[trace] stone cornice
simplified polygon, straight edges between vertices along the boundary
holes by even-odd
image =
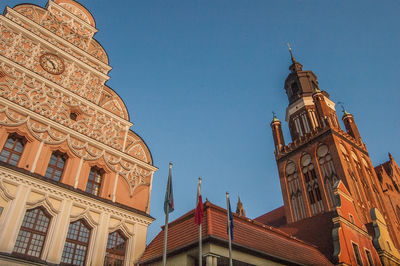
[[[371,240],[372,240],[372,238],[368,233],[357,226],[346,219],[340,216],[339,216],[332,218],[333,223],[342,223],[359,233],[364,236]]]
[[[68,185],[48,179],[37,174],[33,174],[23,169],[5,164],[5,163],[0,162],[0,179],[6,180],[13,183],[29,185],[29,187],[38,189],[41,191],[45,191],[61,198],[69,198],[74,202],[84,206],[91,207],[95,210],[100,210],[123,217],[136,222],[143,224],[147,226],[154,221],[154,218],[142,211],[96,196],[74,188]]]

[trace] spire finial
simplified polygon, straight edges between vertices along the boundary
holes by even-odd
[[[273,116],[273,119],[271,123],[278,122],[280,122],[278,118],[277,119],[276,114],[273,110],[272,112]]]
[[[342,109],[343,115],[345,115],[350,114],[350,113],[346,111],[344,107],[344,103],[340,101],[339,100],[338,105],[339,103]]]
[[[296,62],[294,57],[293,54],[292,49],[289,42],[288,41],[287,46],[288,46],[291,57],[292,63],[295,63]]]

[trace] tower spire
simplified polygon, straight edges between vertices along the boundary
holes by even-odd
[[[289,42],[288,41],[287,46],[288,46],[291,57],[292,63],[295,63],[296,61],[293,54],[292,49]]]

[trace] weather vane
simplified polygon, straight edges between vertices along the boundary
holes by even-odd
[[[342,111],[345,112],[344,103],[340,101],[336,102],[342,107]]]

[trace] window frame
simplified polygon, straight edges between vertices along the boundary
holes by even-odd
[[[104,180],[105,172],[102,168],[96,166],[92,166],[90,169],[89,175],[87,181],[85,192],[92,194],[90,195],[100,196]],[[99,186],[98,187],[97,193],[93,193],[95,185]],[[99,176],[100,176],[100,182],[96,182],[96,177]],[[93,171],[94,175],[93,176],[93,180],[90,179],[92,171]],[[89,184],[91,184],[90,191],[88,191],[89,187],[88,188]]]
[[[49,230],[51,224],[52,216],[44,207],[40,206],[35,208],[26,210],[24,216],[22,223],[19,229],[15,244],[14,243],[13,254],[17,254],[33,258],[41,258],[46,241]],[[34,212],[32,211],[38,210],[37,209],[43,212],[44,216],[48,218],[49,220],[47,225],[46,232],[44,232],[30,228],[24,226],[24,222],[26,214],[29,212]],[[28,254],[29,251],[31,246],[32,240],[34,234],[44,236],[44,237],[39,255],[38,257],[31,255]],[[21,230],[26,231],[24,232],[29,232],[30,234],[27,244],[25,248],[25,253],[21,253],[16,251],[14,251],[16,247],[18,239],[18,237],[20,234]],[[36,227],[38,220],[39,214],[37,214],[34,221],[34,227]]]
[[[126,255],[128,243],[128,239],[129,240],[121,230],[115,230],[117,231],[110,232],[108,235],[106,249],[106,253],[104,259],[104,265],[109,265],[111,264],[106,264],[108,256],[107,258],[108,253],[109,254],[119,256],[123,256],[122,266],[126,261]],[[115,243],[114,247],[113,249],[109,249],[108,246],[110,236],[115,233],[124,240],[124,251],[122,252],[115,249],[117,243]],[[112,259],[116,259],[111,257],[112,261],[108,262],[113,264],[116,262]],[[117,242],[118,238],[118,237],[114,240]]]
[[[77,264],[73,264],[74,259],[76,255],[77,245],[86,246],[86,250],[84,258],[83,265],[87,265],[86,264],[88,257],[89,250],[93,227],[89,225],[89,224],[84,218],[73,221],[71,221],[68,226],[68,229],[63,248],[61,258],[60,265],[75,265]],[[78,240],[81,232],[80,227],[81,229],[82,223],[89,231],[89,233],[87,243],[77,240],[68,238],[68,235],[70,228],[71,225],[78,222],[82,222],[79,228],[79,234],[77,237]],[[71,259],[71,263],[66,263],[62,261],[64,252],[65,246],[68,241],[68,243],[72,243],[75,245],[73,255]]]
[[[46,178],[59,182],[62,180],[65,168],[68,158],[69,158],[67,154],[62,152],[58,150],[57,150],[53,152],[52,152],[51,156],[50,156],[48,165],[47,166],[46,171],[44,175]],[[57,170],[61,171],[61,174],[59,180],[56,180],[54,179],[55,173]],[[64,164],[62,169],[57,166],[58,163],[60,158],[61,158],[64,160]],[[56,160],[55,165],[50,165],[51,159],[53,155],[55,155],[57,156]],[[50,177],[45,175],[47,174],[47,172],[50,167],[52,168],[52,172]]]
[[[7,138],[4,144],[0,153],[0,155],[2,154],[4,150],[8,151],[9,152],[9,156],[8,154],[6,161],[1,161],[6,163],[17,167],[21,159],[23,152],[24,152],[27,141],[27,139],[23,136],[20,135],[16,133],[10,133]],[[13,154],[15,154],[18,156],[18,160],[16,164],[15,165],[10,163],[10,160]],[[20,141],[23,147],[21,152],[16,151],[15,148],[18,141]],[[11,149],[7,147],[6,146],[9,139],[13,139],[14,141],[13,145]]]
[[[354,257],[358,266],[363,266],[364,264],[360,251],[359,245],[356,243],[352,241],[351,241],[353,249]],[[356,251],[357,249],[357,253]],[[358,257],[357,255],[358,253]],[[359,257],[359,261],[358,259]]]
[[[364,248],[367,259],[368,264],[369,266],[373,266],[375,265],[374,262],[371,251],[368,249]]]

